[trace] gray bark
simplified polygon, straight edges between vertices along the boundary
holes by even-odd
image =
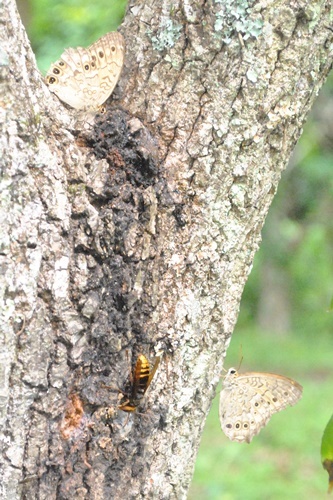
[[[184,498],[190,482],[201,433],[221,372],[224,357],[237,317],[242,291],[260,241],[260,232],[283,170],[301,131],[303,122],[332,64],[332,31],[328,29],[332,6],[329,0],[318,0],[315,6],[301,0],[254,2],[241,19],[242,27],[220,2],[166,1],[131,2],[121,29],[127,43],[125,70],[105,114],[98,117],[92,129],[78,136],[73,129],[73,113],[49,93],[38,71],[12,0],[6,0],[0,7],[5,30],[1,30],[2,171],[1,182],[1,400],[1,498]],[[139,352],[152,358],[162,352],[162,361],[137,413],[128,415],[117,409],[118,387],[122,388]],[[263,22],[252,26],[249,19]]]

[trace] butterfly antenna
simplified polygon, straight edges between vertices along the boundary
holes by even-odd
[[[242,343],[240,346],[240,360],[237,370],[238,372],[240,368],[243,361],[243,356],[242,347]]]

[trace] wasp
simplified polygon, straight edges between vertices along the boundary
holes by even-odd
[[[127,387],[127,391],[123,393],[123,397],[118,408],[123,411],[128,412],[135,412],[144,396],[153,378],[160,361],[160,357],[156,357],[154,364],[152,368],[148,360],[144,355],[140,354],[137,359],[136,364],[130,378],[130,381]]]

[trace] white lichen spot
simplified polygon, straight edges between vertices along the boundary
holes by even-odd
[[[319,16],[320,18],[321,8],[320,3],[317,3],[313,2],[313,5],[310,1],[306,7],[305,5],[304,12],[306,17],[309,22],[309,30],[311,30],[315,27],[318,22]]]
[[[197,324],[201,314],[200,302],[195,295],[192,290],[188,289],[183,291],[183,295],[177,303],[175,310],[176,328],[183,329],[184,324],[190,323],[193,324]]]
[[[175,45],[176,41],[179,39],[182,28],[180,24],[175,23],[169,18],[168,18],[161,21],[160,25],[157,31],[153,36],[152,30],[146,31],[151,40],[153,48],[158,51],[162,51],[166,49],[171,48]]]
[[[179,66],[179,61],[176,60],[172,58],[171,57],[169,54],[166,54],[166,56],[164,58],[165,61],[170,63],[173,68],[177,69],[181,66]]]
[[[245,161],[240,163],[235,166],[232,172],[235,177],[240,177],[246,175],[246,174],[248,170],[248,165]]]
[[[222,251],[225,253],[231,252],[234,248],[239,248],[244,237],[243,230],[243,223],[234,218],[230,218],[229,223],[223,227],[224,234],[225,236],[225,240]],[[225,331],[229,331],[226,328]]]
[[[234,184],[231,186],[230,193],[230,199],[233,205],[240,209],[244,208],[245,204],[245,201],[246,191],[244,186],[239,184]]]
[[[256,136],[258,129],[259,128],[257,124],[255,124],[251,126],[244,130],[243,134],[243,138],[246,140],[252,139]]]
[[[251,68],[247,71],[246,75],[249,81],[253,82],[251,83],[256,83],[258,78],[258,75],[255,69],[253,68]]]
[[[233,149],[234,145],[237,141],[238,140],[238,136],[232,133],[229,133],[224,142],[224,146],[229,149]]]
[[[214,0],[215,4],[220,4],[220,6],[216,13],[216,17],[214,27],[216,32],[222,36],[222,40],[227,44],[231,43],[232,36],[235,31],[242,35],[242,39],[246,40],[251,37],[256,38],[262,33],[263,21],[258,17],[254,19],[250,17],[251,12],[253,15],[252,6],[255,0]]]
[[[194,391],[192,387],[183,387],[182,391],[176,404],[176,408],[178,412],[181,412],[183,409],[191,406],[194,396]]]
[[[216,135],[216,136],[220,138],[227,134],[227,133],[229,129],[229,122],[226,118],[222,118],[219,122],[216,122],[214,119],[213,128],[214,132]]]
[[[188,22],[193,23],[197,21],[197,16],[193,9],[193,5],[191,1],[187,0],[184,0],[183,5],[183,7],[184,13]]]
[[[58,260],[56,261],[55,266],[54,283],[52,288],[55,299],[63,298],[67,296],[68,288],[68,273],[69,259],[67,256],[63,256]]]

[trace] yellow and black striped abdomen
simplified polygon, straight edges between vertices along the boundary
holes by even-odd
[[[160,360],[159,356],[156,359],[154,365],[152,369],[148,360],[144,355],[140,354],[137,359],[135,367],[133,371],[132,379],[132,383],[130,389],[130,395],[124,394],[124,401],[119,405],[119,409],[124,411],[129,412],[135,411],[137,407],[140,403],[145,393],[149,386],[154,375]]]

